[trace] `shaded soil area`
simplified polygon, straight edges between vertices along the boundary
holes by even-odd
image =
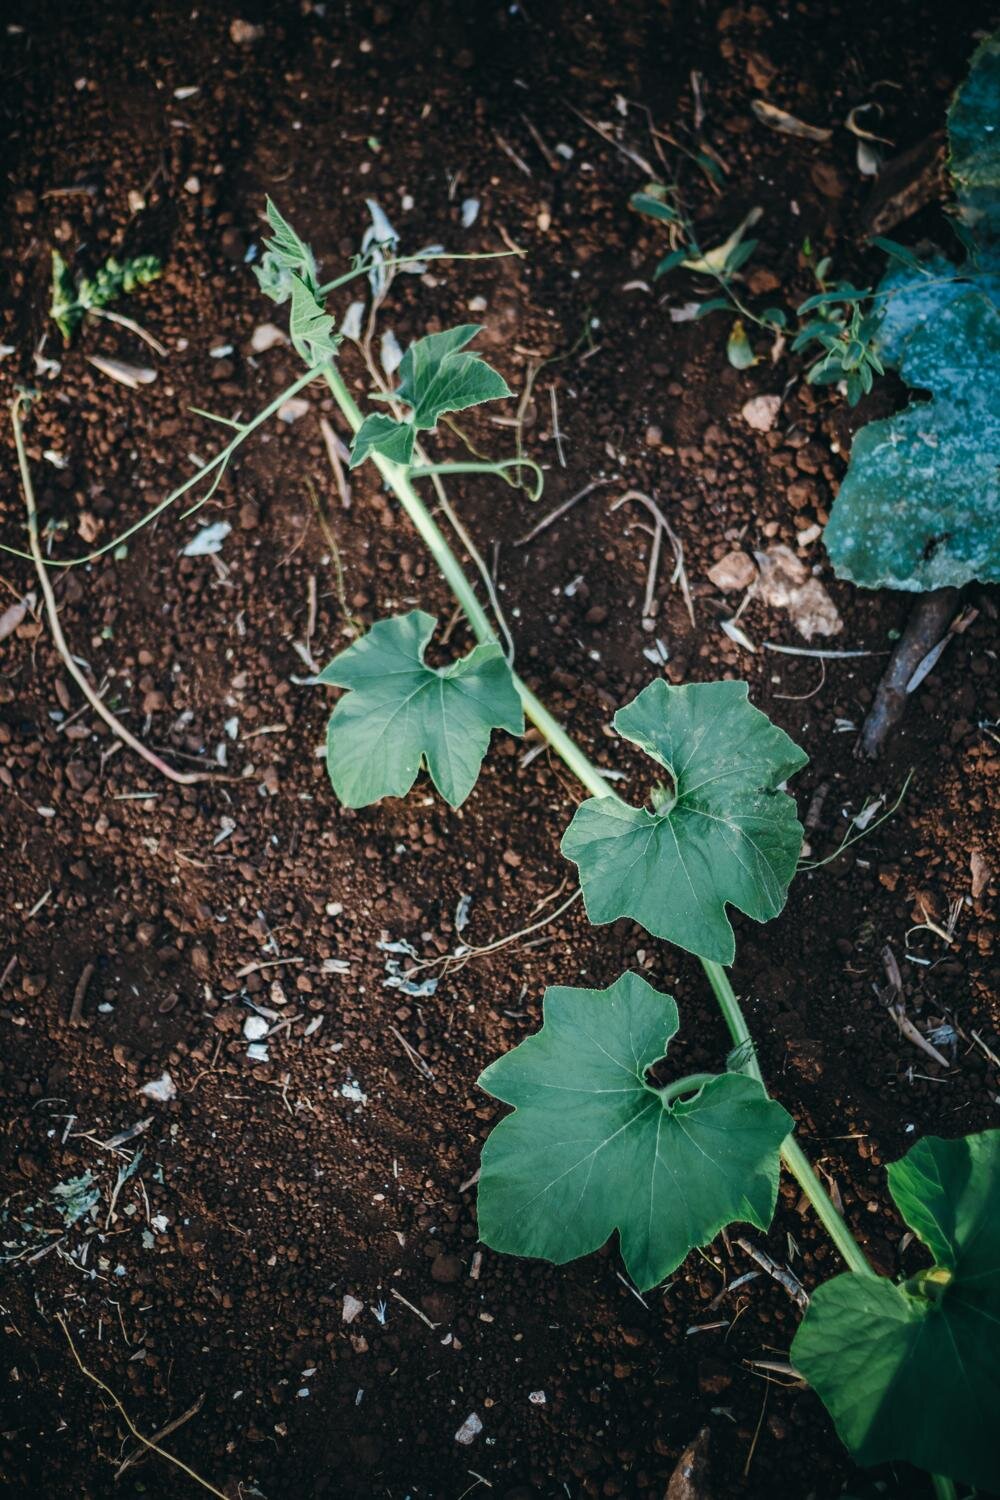
[[[526,939],[444,974],[431,996],[391,988],[384,942],[409,942],[423,960],[514,933],[557,909],[573,889],[558,841],[580,794],[562,765],[498,735],[474,794],[454,813],[421,781],[407,799],[355,813],[333,801],[321,753],[332,694],[307,680],[363,624],[417,605],[449,621],[453,605],[414,533],[367,469],[352,475],[349,509],[334,487],[321,420],[347,433],[320,384],[242,446],[197,518],[177,505],[119,549],[58,579],[66,639],[123,722],[176,765],[217,767],[220,781],[178,789],[117,743],[72,686],[42,617],[29,614],[0,647],[2,1153],[4,1168],[0,1473],[6,1494],[87,1497],[205,1493],[160,1457],[117,1467],[137,1447],[109,1399],[75,1365],[67,1336],[147,1436],[184,1417],[162,1443],[226,1496],[662,1496],[682,1450],[707,1427],[711,1496],[923,1495],[919,1475],[854,1473],[812,1393],[751,1361],[785,1361],[798,1312],[783,1290],[741,1248],[724,1237],[643,1299],[624,1281],[615,1247],[562,1269],[503,1259],[477,1245],[474,1173],[498,1107],[475,1087],[480,1068],[537,1026],[546,983],[608,984],[628,965],[677,997],[683,1025],[672,1059],[682,1071],[722,1065],[727,1037],[697,964],[626,922],[591,930],[575,904]],[[674,683],[735,676],[812,757],[794,785],[814,861],[832,853],[870,802],[909,790],[895,814],[835,860],[798,876],[784,914],[765,929],[737,917],[736,988],[745,998],[766,1074],[876,1265],[889,1273],[916,1263],[885,1192],[884,1165],[926,1131],[953,1136],[997,1121],[996,923],[1000,707],[993,595],[922,687],[883,761],[857,762],[853,743],[908,603],[835,581],[819,539],[857,425],[898,402],[889,380],[852,414],[836,391],[810,390],[788,351],[740,373],[726,363],[724,326],[669,316],[702,292],[686,274],[653,284],[663,236],[627,208],[649,164],[678,176],[705,244],[719,243],[753,206],[764,209],[746,289],[789,307],[813,290],[804,245],[862,284],[881,263],[862,243],[870,180],[859,174],[848,112],[877,97],[893,152],[936,132],[987,11],[974,5],[541,4],[55,5],[4,8],[3,388],[33,387],[26,439],[51,557],[75,557],[115,537],[226,441],[204,411],[246,419],[301,373],[291,349],[257,331],[284,316],[262,298],[247,266],[270,192],[335,275],[358,249],[371,197],[390,215],[406,248],[527,252],[398,278],[380,324],[400,342],[459,321],[483,321],[480,345],[518,393],[536,369],[522,432],[548,479],[540,509],[492,478],[455,482],[449,494],[494,570],[524,675],[599,763],[625,771],[629,797],[649,792],[649,771],[610,735],[612,712],[660,670]],[[871,653],[825,661],[764,648],[808,645],[784,612],[752,598],[738,621],[750,649],[721,630],[739,603],[706,577],[726,552],[790,547],[830,590],[844,629],[814,646]],[[46,316],[51,248],[79,269],[121,252],[160,254],[164,278],[118,305],[168,351],[160,356],[125,327],[92,318],[65,351]],[[808,1286],[837,1269],[835,1255],[787,1181],[765,1247]],[[627,489],[654,494],[682,543],[695,623],[663,562],[651,630],[641,622],[651,536]],[[909,1019],[939,1040],[946,1068],[901,1036],[884,1002],[886,945],[900,964]],[[23,550],[25,513],[6,419],[0,540]],[[461,424],[479,448],[513,453],[515,402]],[[750,112],[758,96],[833,133],[825,143],[775,133]],[[723,175],[718,192],[684,153],[699,109]],[[0,612],[36,585],[30,561],[3,556]],[[217,557],[182,555],[196,530],[218,520],[233,527]],[[529,544],[519,541],[542,513],[596,480],[605,481]],[[774,429],[754,431],[741,408],[760,394],[785,395]],[[156,371],[135,390],[106,377],[93,355]],[[267,1062],[249,1053],[244,1022],[264,1013]],[[899,236],[943,233],[931,204]],[[350,348],[343,364],[360,399],[372,381]],[[177,1093],[163,1102],[139,1091],[166,1072]],[[473,1412],[483,1427],[468,1445],[454,1436]],[[72,1203],[100,1195],[71,1227]]]

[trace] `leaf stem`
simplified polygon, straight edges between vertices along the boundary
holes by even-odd
[[[786,1168],[799,1184],[850,1270],[858,1274],[871,1276],[875,1274],[846,1224],[794,1136],[790,1134],[783,1143],[781,1154]],[[764,1081],[749,1028],[728,976],[721,964],[703,958],[702,963],[739,1056],[739,1070],[754,1078],[763,1085]]]
[[[493,252],[457,253],[416,253],[406,256],[390,258],[380,262],[370,262],[356,267],[318,288],[317,296],[323,300],[332,291],[362,276],[367,276],[376,264],[382,269],[390,269],[409,264],[438,261],[482,260],[524,255],[526,251],[515,249]]]
[[[957,1500],[957,1490],[953,1480],[947,1476],[935,1474],[930,1474],[936,1500]]]
[[[520,481],[506,480],[504,470],[526,468],[533,470],[535,482],[529,498],[536,501],[541,496],[544,480],[540,467],[533,461],[525,457],[518,457],[494,462],[446,462],[411,466],[408,472],[411,479],[440,475],[464,473],[493,473],[503,477],[507,483],[521,486]]]
[[[720,1075],[708,1073],[697,1073],[684,1076],[661,1088],[653,1090],[660,1098],[662,1103],[665,1108],[684,1095],[694,1093]]]
[[[445,536],[412,485],[409,469],[373,452],[373,460],[428,547],[465,614],[479,643],[497,643],[497,634]],[[797,1181],[850,1269],[860,1274],[874,1274],[846,1224],[798,1144],[790,1135],[781,1149],[786,1167]],[[596,797],[617,796],[600,772],[520,678],[512,673],[513,682],[527,716],[580,782]],[[740,1069],[764,1084],[750,1032],[727,974],[717,962],[701,960],[736,1048],[744,1051]],[[332,394],[354,432],[361,426],[362,415],[339,371],[330,364],[322,370]]]

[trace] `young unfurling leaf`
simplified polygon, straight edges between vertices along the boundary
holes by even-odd
[[[606,990],[553,987],[544,993],[542,1029],[484,1070],[479,1086],[515,1109],[492,1132],[483,1150],[478,1202],[479,1233],[483,1242],[500,1251],[562,1263],[600,1248],[617,1229],[625,1265],[640,1291],[658,1284],[696,1247],[709,1243],[724,1226],[738,1220],[766,1230],[773,1216],[779,1172],[779,1149],[793,1122],[782,1107],[768,1098],[762,1084],[737,1073],[693,1080],[690,1096],[668,1099],[645,1075],[663,1057],[679,1026],[676,1003],[629,971]]]
[[[734,681],[670,687],[660,678],[649,685],[613,719],[619,734],[639,746],[670,774],[672,788],[659,790],[652,813],[610,797],[589,799],[578,809],[562,840],[562,852],[577,864],[589,919],[597,925],[630,916],[653,934],[707,959],[730,964],[735,954],[734,936],[726,912],[727,902],[760,922],[780,912],[800,854],[802,833],[792,799],[777,787],[807,763],[807,756],[761,712],[749,704],[747,684]]]
[[[409,346],[399,367],[400,384],[391,399],[412,408],[409,418],[403,424],[384,417],[378,419],[368,418],[357,435],[351,454],[351,468],[356,467],[373,451],[400,462],[408,462],[417,431],[433,429],[442,413],[461,411],[490,400],[507,398],[512,394],[503,377],[478,355],[466,351],[465,347],[480,330],[480,325],[461,326],[424,337]]]
[[[364,807],[387,796],[403,797],[410,789],[424,764],[437,788],[454,808],[462,803],[474,786],[494,728],[503,728],[516,735],[524,732],[523,712],[509,667],[498,644],[481,644],[446,668],[427,667],[423,656],[438,621],[417,609],[403,616],[377,622],[365,636],[337,656],[316,680],[349,689],[333,711],[328,725],[327,764],[334,791],[347,807]]]
[[[267,197],[266,212],[272,235],[264,241],[266,247],[260,266],[252,268],[262,291],[279,305],[292,297],[292,278],[298,278],[315,295],[319,286],[317,266],[311,248],[303,241],[280,213],[271,199]]]
[[[413,451],[416,435],[414,427],[408,422],[399,422],[389,415],[381,413],[372,413],[365,418],[355,437],[350,456],[350,465],[352,469],[359,465],[372,453],[376,453],[387,459],[404,465],[409,464]]]
[[[751,367],[758,361],[749,340],[743,321],[737,317],[733,324],[727,342],[726,350],[729,363],[735,368],[741,370]]]
[[[341,338],[333,333],[334,318],[326,313],[314,290],[294,274],[291,279],[291,303],[289,331],[293,347],[308,366],[319,366],[334,358]]]
[[[902,1284],[854,1273],[839,1275],[818,1288],[793,1342],[791,1357],[830,1411],[840,1436],[858,1462],[866,1465],[901,1460],[990,1492],[1000,1491],[1000,1449],[996,1442],[996,1415],[1000,1408],[1000,1370],[995,1353],[1000,1314],[1000,1130],[954,1140],[926,1137],[888,1169],[889,1187],[900,1214],[928,1249],[934,1264]]]
[[[58,251],[52,250],[52,279],[50,305],[50,315],[62,334],[64,341],[68,344],[85,311],[79,303],[73,278],[63,257]]]

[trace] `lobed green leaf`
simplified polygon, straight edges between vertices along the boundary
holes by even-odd
[[[562,841],[562,852],[578,865],[588,917],[598,925],[626,916],[641,923],[649,932],[709,960],[730,964],[735,956],[735,940],[726,912],[727,902],[760,922],[772,918],[782,909],[801,849],[802,832],[792,799],[778,785],[807,764],[806,754],[749,702],[747,684],[733,681],[672,687],[658,678],[615,716],[614,727],[668,772],[674,785],[651,812],[611,797],[588,799],[577,811]]]
[[[418,429],[431,430],[444,412],[461,411],[490,400],[510,397],[512,393],[501,375],[476,354],[461,351],[480,331],[482,325],[468,324],[426,336],[409,346],[399,366],[400,384],[393,398],[411,407],[413,424]]]
[[[350,689],[335,707],[328,724],[327,767],[336,794],[347,807],[363,807],[389,796],[402,797],[410,790],[421,767],[425,765],[435,786],[453,807],[460,806],[474,786],[494,728],[504,728],[515,735],[524,733],[523,711],[509,667],[498,644],[479,645],[448,667],[437,669],[425,665],[424,654],[438,621],[417,609],[403,616],[377,622],[366,635],[338,655],[319,675],[316,681]]]
[[[1000,1490],[1000,1449],[996,1442],[996,1415],[1000,1408],[1000,1365],[995,1356],[1000,1315],[1000,1130],[953,1140],[925,1138],[888,1169],[890,1191],[901,1214],[928,1249],[935,1264],[901,1286],[881,1277],[844,1274],[817,1289],[792,1345],[792,1358],[826,1405],[846,1446],[861,1464],[901,1460],[991,1492]]]
[[[463,325],[419,339],[408,347],[399,366],[400,385],[390,398],[375,396],[377,400],[391,399],[412,408],[408,420],[402,423],[385,416],[367,418],[352,445],[350,467],[357,467],[373,451],[402,464],[409,462],[417,431],[433,429],[443,413],[461,411],[490,400],[507,398],[512,394],[503,377],[477,354],[465,352],[465,346],[477,335],[482,325]]]
[[[863,586],[919,591],[1000,579],[1000,414],[995,395],[1000,373],[1000,160],[1000,32],[980,45],[949,112],[950,165],[960,218],[953,222],[969,258],[959,267],[939,254],[922,261],[893,241],[876,240],[894,260],[875,294],[881,325],[865,320],[850,333],[870,345],[860,358],[848,347],[840,362],[852,403],[871,388],[872,372],[894,365],[908,386],[931,393],[931,400],[917,400],[895,417],[865,426],[854,439],[849,467],[823,537],[837,574]],[[834,360],[810,374],[814,384],[836,376]]]
[[[679,1026],[676,1003],[629,971],[606,990],[550,987],[543,998],[543,1028],[483,1071],[479,1086],[515,1109],[492,1132],[483,1150],[478,1202],[479,1231],[483,1242],[500,1251],[562,1263],[600,1248],[617,1229],[627,1271],[641,1291],[662,1282],[694,1247],[709,1243],[725,1225],[738,1220],[766,1230],[773,1216],[779,1172],[779,1149],[793,1122],[781,1106],[768,1098],[761,1084],[740,1074],[723,1074],[703,1083],[692,1096],[667,1100],[645,1075],[664,1055]]]

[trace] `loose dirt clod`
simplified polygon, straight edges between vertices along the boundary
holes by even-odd
[[[766,551],[755,553],[760,575],[757,587],[758,595],[769,605],[787,612],[795,626],[806,640],[812,640],[815,635],[829,636],[839,633],[843,627],[843,621],[824,585],[811,574],[803,562],[784,544],[775,544]]]

